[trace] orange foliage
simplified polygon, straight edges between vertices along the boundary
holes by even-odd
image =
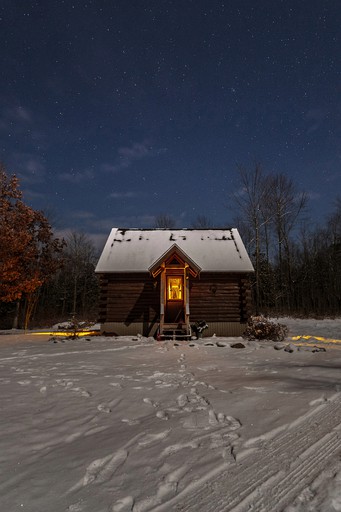
[[[28,296],[36,290],[56,271],[60,264],[57,254],[61,252],[65,242],[54,238],[51,227],[42,212],[36,211],[24,204],[16,176],[8,177],[3,167],[0,165],[0,301],[11,302],[19,299],[24,295]]]

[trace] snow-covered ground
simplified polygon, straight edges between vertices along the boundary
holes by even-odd
[[[0,464],[0,510],[8,512],[116,512],[169,511],[216,512],[235,511],[302,512],[311,511],[332,512],[341,511],[341,345],[320,344],[327,350],[314,352],[313,346],[304,346],[294,351],[277,350],[272,342],[245,342],[240,338],[208,338],[192,343],[158,342],[143,338],[95,338],[50,342],[48,336],[35,337],[18,333],[0,336],[0,405],[1,409]],[[341,319],[327,321],[280,319],[290,327],[290,336],[303,334],[341,340]],[[246,348],[231,348],[242,342]]]

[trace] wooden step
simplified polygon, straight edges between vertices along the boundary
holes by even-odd
[[[191,329],[190,325],[184,324],[163,324],[162,329],[159,335],[159,338],[164,340],[169,339],[169,340],[186,339],[188,340],[191,339]]]

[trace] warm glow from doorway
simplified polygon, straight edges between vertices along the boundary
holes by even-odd
[[[182,278],[180,277],[168,277],[167,282],[167,296],[168,300],[182,300],[183,298],[182,282]]]

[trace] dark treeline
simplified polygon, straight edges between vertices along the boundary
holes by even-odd
[[[251,169],[239,167],[240,189],[231,197],[230,208],[234,215],[233,225],[238,228],[255,268],[255,273],[251,276],[255,314],[273,315],[336,316],[341,314],[341,199],[336,200],[331,213],[319,226],[314,226],[309,219],[307,194],[298,191],[293,181],[283,174],[266,174],[258,164]],[[0,324],[0,328],[43,326],[70,319],[94,322],[97,318],[98,296],[98,280],[94,271],[99,255],[91,240],[83,233],[71,233],[62,241],[55,239],[48,222],[41,212],[36,212],[24,204],[16,177],[9,177],[2,166],[0,172]],[[165,213],[155,217],[155,227],[172,228],[177,222]],[[201,229],[213,227],[209,219],[204,214],[198,216],[191,227]]]
[[[61,255],[62,263],[60,268],[54,276],[40,288],[36,307],[33,313],[31,322],[35,324],[48,325],[55,322],[69,320],[94,322],[97,318],[98,284],[97,276],[94,271],[99,256],[91,240],[83,233],[72,232],[65,239],[66,243],[65,247]]]
[[[309,217],[309,199],[306,193],[299,191],[293,181],[284,174],[266,174],[258,164],[251,169],[239,168],[240,188],[232,197],[231,207],[235,217],[233,223],[239,230],[255,268],[252,281],[254,313],[267,315],[334,316],[341,314],[341,199],[337,200],[330,215],[318,226],[313,225]],[[74,315],[79,319],[97,320],[98,283],[94,270],[99,255],[91,241],[85,234],[72,233],[68,236],[62,255],[63,265],[50,281],[41,288],[33,320],[41,324],[49,320],[60,320],[70,318]],[[154,226],[172,228],[176,223],[175,218],[165,215],[158,215]],[[212,227],[210,220],[203,215],[194,220],[191,227],[202,229]]]
[[[235,222],[254,264],[255,273],[252,278],[253,286],[254,308],[256,314],[320,316],[335,316],[341,314],[341,200],[337,199],[332,212],[322,225],[314,227],[308,219],[308,198],[306,194],[298,191],[293,181],[283,174],[265,174],[260,165],[256,165],[251,171],[240,166],[239,171],[241,189],[233,197],[233,209],[237,214]]]

